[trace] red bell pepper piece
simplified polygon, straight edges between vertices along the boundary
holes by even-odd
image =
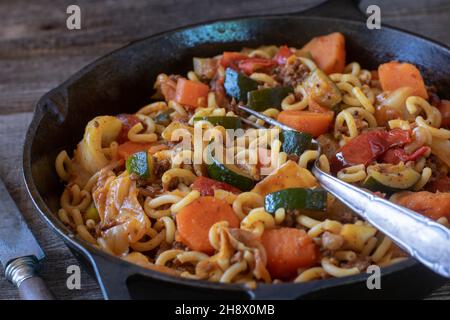
[[[250,58],[243,60],[239,61],[238,66],[238,68],[246,74],[249,75],[257,71],[268,71],[272,68],[276,66],[278,64],[274,61],[269,59],[261,58]]]
[[[369,131],[361,134],[350,141],[345,145],[339,149],[335,156],[330,159],[331,170],[335,173],[343,168],[354,165],[361,164],[367,165],[373,161],[379,156],[386,152],[389,148],[405,144],[411,141],[411,136],[410,131],[398,129],[395,129],[390,131],[378,130]]]
[[[200,192],[201,196],[213,196],[214,194],[214,190],[219,189],[225,190],[233,193],[237,194],[241,192],[240,190],[226,183],[217,181],[212,179],[201,176],[196,178],[192,185],[192,189],[197,190]]]
[[[227,51],[223,52],[222,57],[220,61],[220,65],[221,65],[225,68],[230,67],[234,69],[237,69],[237,65],[239,61],[244,60],[250,58],[246,55],[242,54],[238,52],[230,52]]]
[[[402,161],[405,162],[410,161],[414,161],[422,156],[428,152],[431,148],[427,146],[423,146],[419,148],[416,151],[411,154],[407,154],[405,150],[402,148],[393,148],[388,150],[379,158],[380,162],[393,164],[397,164]]]
[[[132,127],[140,122],[139,117],[138,119],[135,115],[129,114],[120,114],[116,116],[122,123],[121,131],[120,132],[117,138],[117,143],[121,144],[129,140],[128,137],[128,132]]]

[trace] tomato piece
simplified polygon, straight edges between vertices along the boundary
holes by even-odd
[[[124,142],[128,141],[128,133],[129,131],[132,127],[140,122],[139,118],[134,115],[130,114],[120,114],[116,116],[122,123],[121,131],[120,132],[117,138],[117,142],[120,144],[124,143]]]
[[[214,194],[214,190],[219,189],[220,189],[231,192],[237,194],[241,192],[240,190],[226,183],[218,181],[208,178],[201,176],[197,177],[195,181],[193,182],[192,189],[197,190],[200,192],[201,196],[213,196]]]
[[[129,141],[119,145],[117,151],[119,158],[126,160],[128,157],[137,152],[142,151],[148,150],[152,147],[153,143],[140,143]]]
[[[411,142],[411,130],[394,129],[387,132],[389,134],[385,137],[389,145],[389,147],[392,147],[405,144]]]
[[[284,45],[282,47],[281,45],[277,53],[274,57],[274,59],[279,65],[283,65],[286,64],[287,59],[294,54],[289,48],[288,46]]]
[[[272,68],[276,66],[278,64],[274,61],[269,59],[261,58],[250,58],[243,60],[239,61],[238,66],[239,69],[248,75],[252,74],[253,72],[260,71],[268,71]]]
[[[369,131],[361,134],[350,141],[345,145],[339,149],[335,156],[330,159],[331,170],[335,173],[343,168],[354,165],[361,164],[367,165],[373,161],[379,156],[386,152],[389,148],[401,145],[411,141],[411,133],[407,130],[395,129],[390,131],[378,130]]]
[[[397,164],[402,161],[405,162],[410,161],[414,161],[422,156],[428,152],[431,148],[427,146],[423,146],[419,148],[416,151],[411,154],[407,154],[405,150],[402,148],[393,148],[388,150],[379,158],[380,162],[393,164]]]
[[[248,59],[248,56],[238,52],[232,52],[224,51],[220,63],[224,68],[230,67],[234,69],[237,69],[237,63],[242,60]]]

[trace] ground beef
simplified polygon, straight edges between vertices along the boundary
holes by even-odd
[[[309,74],[309,70],[307,66],[303,64],[300,60],[296,59],[293,63],[288,63],[284,65],[277,67],[274,71],[276,81],[277,81],[285,86],[289,86],[296,87],[299,83],[300,85]]]
[[[290,161],[298,162],[299,160],[299,156],[295,154],[290,154],[287,156],[287,160],[292,160]]]
[[[160,161],[158,161],[155,159],[154,160],[155,165],[153,170],[154,174],[157,178],[161,178],[161,177],[164,173],[165,172],[170,169],[171,165],[170,161],[168,159],[164,159]]]
[[[432,176],[431,181],[439,179],[448,175],[449,171],[447,167],[439,158],[434,155],[431,155],[431,156],[427,158],[425,165],[427,167],[431,168],[432,172]]]
[[[329,219],[336,220],[342,223],[353,223],[357,221],[359,219],[353,214],[352,210],[340,201],[336,199],[336,200],[333,205],[329,208],[327,212],[327,216]]]
[[[438,95],[437,94],[437,88],[434,86],[427,86],[427,92],[430,98],[431,105],[438,108],[440,105],[441,101]]]
[[[154,197],[162,192],[162,189],[160,184],[151,184],[153,185],[148,185],[142,188],[139,188],[139,194],[144,195],[142,196],[149,197],[154,198]]]
[[[339,148],[339,145],[337,141],[333,137],[331,134],[323,134],[318,137],[317,140],[321,147],[322,153],[326,155],[328,159],[331,159],[336,153]]]
[[[341,266],[343,268],[351,268],[355,267],[359,269],[362,272],[366,270],[371,264],[370,257],[366,256],[360,256],[355,259],[355,260],[348,262],[342,263]]]
[[[187,250],[187,246],[182,243],[183,242],[174,241],[172,244],[172,249],[185,250]]]

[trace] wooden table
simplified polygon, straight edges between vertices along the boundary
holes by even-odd
[[[69,290],[66,285],[67,267],[77,263],[63,243],[40,218],[34,209],[25,189],[21,173],[21,157],[24,133],[31,119],[35,103],[39,97],[91,61],[135,39],[184,25],[222,18],[260,14],[295,12],[319,2],[312,0],[301,1],[297,0],[247,0],[210,1],[188,0],[177,1],[171,0],[148,1],[142,0],[118,1],[60,0],[41,0],[37,1],[17,0],[2,0],[0,4],[0,164],[0,175],[47,255],[41,274],[58,299],[101,299],[102,295],[95,280],[82,271],[81,290]],[[369,1],[370,5],[377,2],[382,8],[382,22],[411,30],[450,45],[450,30],[448,20],[450,13],[450,3],[445,0],[425,1],[420,1],[422,5],[403,0],[391,5],[389,1]],[[68,31],[66,27],[66,7],[71,4],[79,4],[82,14],[82,30]],[[0,275],[0,299],[14,299],[18,297],[16,290]],[[450,299],[450,284],[436,291],[430,298],[439,299]]]

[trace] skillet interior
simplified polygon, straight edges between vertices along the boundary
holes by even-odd
[[[244,46],[252,47],[265,44],[289,45],[299,47],[315,36],[337,31],[346,35],[347,61],[357,61],[365,68],[371,69],[386,61],[396,59],[411,62],[417,65],[425,76],[426,82],[437,86],[441,97],[449,98],[450,87],[448,58],[450,54],[448,49],[423,39],[388,28],[370,31],[362,23],[329,18],[280,16],[248,18],[219,22],[169,32],[138,41],[96,61],[73,76],[67,81],[47,94],[39,101],[33,121],[28,132],[24,149],[24,173],[28,189],[37,207],[49,224],[63,235],[70,246],[86,255],[92,254],[101,267],[93,268],[103,281],[102,288],[105,292],[122,288],[108,288],[107,278],[111,278],[111,264],[128,270],[128,275],[136,272],[165,281],[162,285],[179,283],[208,289],[213,288],[227,291],[233,287],[175,278],[145,270],[99,252],[82,242],[69,237],[71,231],[61,224],[56,216],[63,187],[54,170],[54,161],[59,151],[66,149],[70,153],[82,137],[85,125],[93,117],[104,114],[133,113],[151,100],[153,81],[159,73],[185,73],[190,69],[193,56],[213,56],[225,50],[237,50]],[[329,280],[312,285],[287,285],[289,294],[274,287],[264,292],[263,297],[293,298],[321,287],[335,287],[361,282],[367,275]],[[386,269],[386,273],[409,268],[416,265],[410,260],[403,264]],[[133,281],[139,287],[147,285],[145,280]]]

